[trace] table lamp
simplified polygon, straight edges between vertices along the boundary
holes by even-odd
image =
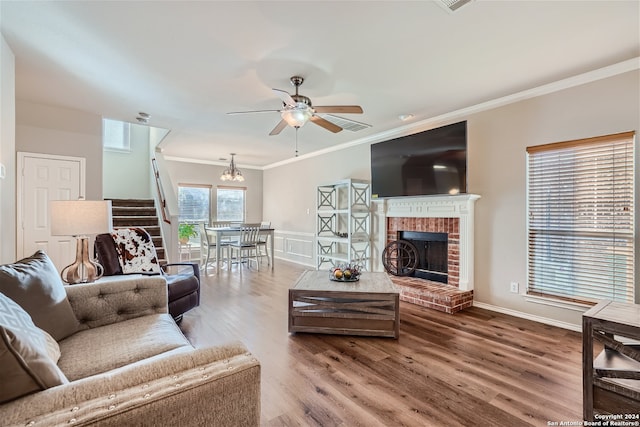
[[[75,262],[63,269],[61,275],[64,282],[72,284],[93,282],[101,277],[103,273],[103,267],[98,263],[92,260],[89,251],[89,235],[93,235],[110,232],[112,228],[112,214],[111,201],[89,201],[81,199],[79,200],[59,200],[50,202],[51,222],[51,235],[58,236],[74,236],[77,241]]]

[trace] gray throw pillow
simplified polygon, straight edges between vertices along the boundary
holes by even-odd
[[[48,354],[45,333],[34,325],[29,315],[17,304],[9,298],[0,293],[0,378],[2,378],[2,387],[0,387],[0,403],[7,402],[22,396],[62,384],[67,384],[68,380]]]
[[[4,294],[17,303],[30,315],[36,325],[50,334],[54,339],[58,341],[78,331],[79,324],[69,303],[64,285],[53,263],[45,253],[39,250],[32,256],[18,261],[12,264],[0,265],[0,292]]]

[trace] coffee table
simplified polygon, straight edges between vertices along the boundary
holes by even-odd
[[[392,337],[397,339],[399,335],[399,292],[386,273],[366,272],[361,274],[359,282],[332,282],[328,271],[304,271],[289,291],[289,332],[293,333],[297,332]]]

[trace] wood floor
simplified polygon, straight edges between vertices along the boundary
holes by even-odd
[[[181,327],[189,339],[198,346],[236,340],[242,341],[262,363],[262,389],[261,424],[267,426],[546,426],[550,422],[582,420],[581,336],[577,333],[477,308],[450,315],[402,302],[401,307],[400,339],[304,334],[290,335],[287,331],[287,310],[288,288],[303,270],[301,266],[277,260],[275,270],[243,270],[242,277],[236,269],[203,277],[201,306],[185,314]]]

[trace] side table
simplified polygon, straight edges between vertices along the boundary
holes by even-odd
[[[640,339],[640,305],[607,301],[602,301],[583,314],[583,413],[585,421],[594,421],[595,414],[612,414],[618,421],[640,422],[640,345],[636,345]],[[596,341],[604,345],[604,349],[595,359],[593,346]]]
[[[186,261],[190,261],[191,259],[191,248],[192,244],[189,242],[187,243],[179,243],[179,256],[180,262]],[[182,257],[186,256],[186,259]]]

